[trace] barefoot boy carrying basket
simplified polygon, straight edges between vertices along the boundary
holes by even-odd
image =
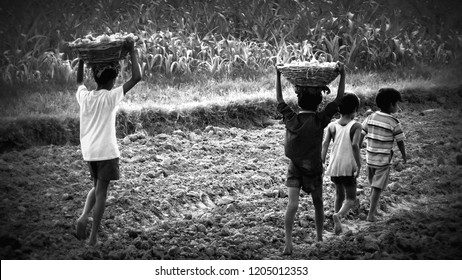
[[[128,91],[141,80],[141,74],[133,41],[126,41],[124,47],[128,49],[132,63],[132,77],[121,86],[113,89],[118,73],[119,64],[118,60],[95,64],[91,64],[92,61],[87,61],[92,67],[93,76],[97,84],[97,89],[89,91],[83,83],[84,60],[80,59],[78,67],[77,78],[78,89],[76,95],[80,110],[80,139],[83,158],[88,164],[93,182],[93,187],[88,193],[83,211],[76,224],[76,234],[79,239],[86,239],[86,228],[89,214],[93,209],[93,220],[89,243],[93,247],[97,242],[97,235],[105,208],[108,187],[111,180],[119,180],[119,161],[120,153],[117,146],[115,123],[118,105]]]
[[[299,201],[300,189],[311,195],[315,210],[315,218],[317,241],[322,241],[322,237],[324,217],[324,210],[322,193],[323,175],[323,168],[321,158],[321,151],[324,128],[330,123],[332,117],[338,110],[338,104],[344,95],[345,79],[345,73],[343,63],[338,63],[333,71],[338,71],[333,77],[337,76],[339,71],[341,76],[339,85],[337,95],[334,101],[329,103],[322,111],[318,112],[318,107],[322,100],[322,92],[328,89],[325,82],[323,86],[300,86],[295,83],[295,92],[298,98],[298,104],[301,110],[297,115],[285,102],[282,95],[281,82],[281,70],[277,67],[276,94],[278,105],[277,109],[283,116],[283,120],[286,127],[285,154],[290,160],[287,175],[286,184],[288,188],[288,193],[289,199],[286,211],[285,220],[285,238],[286,242],[283,254],[292,254],[293,249],[292,240],[292,234],[294,218],[299,206]],[[311,74],[308,78],[312,78]],[[287,74],[285,76],[289,78]]]

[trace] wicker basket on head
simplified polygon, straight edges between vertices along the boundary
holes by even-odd
[[[131,35],[132,36],[120,36],[102,41],[86,39],[79,39],[75,41],[67,44],[71,50],[72,50],[89,66],[100,64],[110,63],[124,59],[127,55],[129,51],[126,46],[126,42],[130,40],[135,41],[139,38],[136,37]]]
[[[336,63],[305,63],[295,64],[291,64],[277,65],[277,69],[283,74],[286,79],[294,85],[302,86],[306,86],[319,87],[327,85],[333,81],[339,74]]]

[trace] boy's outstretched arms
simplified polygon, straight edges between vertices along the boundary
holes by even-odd
[[[276,79],[276,96],[278,103],[285,103],[284,99],[283,98],[281,84],[281,72],[278,70],[275,71],[277,72]]]
[[[407,161],[407,159],[405,149],[404,141],[399,141],[398,140],[397,145],[401,153],[403,159],[403,163],[406,163]]]
[[[340,79],[338,88],[337,95],[334,101],[338,104],[339,104],[341,99],[343,98],[345,90],[345,73],[344,64],[340,62],[338,62],[337,65],[338,70],[340,73]]]
[[[78,63],[77,78],[77,85],[79,86],[83,84],[84,74],[83,75],[84,65],[84,61],[81,59],[80,58]]]
[[[132,75],[131,79],[124,83],[123,88],[124,95],[140,81],[142,77],[140,67],[138,63],[137,54],[134,46],[134,42],[133,41],[129,41],[128,40],[127,45],[128,46],[132,64]]]

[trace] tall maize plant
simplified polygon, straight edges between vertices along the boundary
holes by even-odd
[[[430,1],[406,0],[342,0],[336,1],[314,0],[254,0],[250,1],[238,0],[85,0],[79,1],[63,0],[4,2],[0,10],[0,79],[4,83],[54,81],[66,81],[73,77],[76,57],[67,50],[64,43],[91,33],[95,34],[121,32],[130,32],[139,35],[138,49],[143,71],[146,77],[162,76],[168,79],[201,75],[213,77],[251,77],[263,73],[280,61],[305,60],[312,56],[329,61],[342,61],[352,68],[367,69],[390,68],[420,63],[445,64],[458,56],[462,45],[461,26],[457,12],[462,4],[450,0]],[[129,60],[123,62],[123,69],[130,69]]]

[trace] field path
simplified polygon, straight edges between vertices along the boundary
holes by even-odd
[[[369,189],[364,171],[358,181],[358,206],[345,218],[345,233],[339,236],[332,235],[333,225],[332,221],[334,189],[328,177],[324,177],[325,225],[325,242],[314,243],[314,212],[310,196],[302,195],[294,229],[294,254],[289,257],[280,255],[284,242],[284,217],[287,200],[287,192],[284,182],[288,160],[283,156],[284,126],[277,121],[269,122],[266,128],[209,127],[193,131],[176,131],[171,134],[147,135],[142,130],[119,141],[122,178],[110,186],[100,239],[103,243],[96,249],[90,248],[74,237],[74,222],[81,212],[86,194],[92,184],[86,166],[81,157],[79,146],[46,146],[0,154],[1,200],[0,213],[0,256],[4,259],[271,259],[448,259],[462,258],[462,194],[461,190],[462,168],[456,164],[456,154],[462,153],[462,112],[458,109],[436,109],[426,106],[413,106],[398,114],[407,136],[407,150],[411,160],[404,166],[397,160],[392,168],[390,185],[382,198],[380,208],[383,219],[376,223],[365,222],[368,205]]]

